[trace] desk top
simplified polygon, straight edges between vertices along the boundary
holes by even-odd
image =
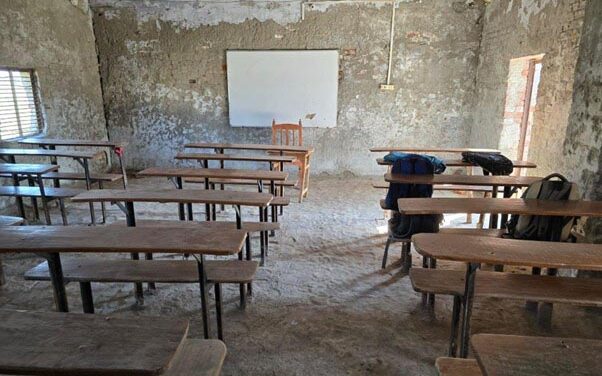
[[[476,198],[403,198],[398,200],[398,206],[401,213],[409,215],[420,214],[444,214],[463,213],[486,214],[509,214],[532,215],[563,216],[571,217],[584,216],[602,216],[602,201],[569,200],[563,201],[540,200],[534,199],[494,198]]]
[[[289,163],[296,160],[296,156],[278,155],[237,155],[225,154],[203,153],[178,153],[174,159],[187,160],[209,160],[232,161],[242,161],[265,162],[280,162]]]
[[[215,149],[248,150],[278,151],[289,152],[297,152],[312,153],[315,148],[308,146],[277,145],[273,144],[247,144],[225,143],[202,143],[190,143],[185,145],[185,148],[194,148]]]
[[[567,338],[541,337],[532,337],[509,335],[477,334],[472,336],[471,343],[477,360],[485,376],[493,375],[498,376],[554,376],[558,375],[589,376],[600,375],[600,354],[602,354],[602,340]]]
[[[213,228],[199,226],[192,232],[189,227],[176,228],[172,226],[163,228],[100,226],[25,226],[14,227],[0,227],[0,253],[15,252],[78,252],[101,253],[131,253],[136,252],[159,253],[187,253],[221,255],[231,255],[239,252],[245,239],[246,232],[242,230],[217,231]]]
[[[519,176],[465,175],[447,174],[425,175],[405,175],[386,173],[384,176],[385,181],[392,183],[413,184],[440,184],[494,186],[526,187],[533,183],[542,179],[541,177]]]
[[[65,157],[76,158],[93,159],[96,154],[94,153],[81,151],[59,150],[50,150],[38,148],[39,149],[28,149],[6,148],[0,148],[0,155],[17,156],[23,156],[46,157]]]
[[[34,138],[28,138],[21,140],[17,143],[24,144],[32,145],[51,146],[77,146],[100,147],[122,147],[127,145],[127,142],[122,142],[95,140],[86,140],[64,139],[35,138]]]
[[[520,240],[475,236],[468,236],[448,234],[428,234],[424,233],[412,236],[412,240],[418,252],[423,255],[439,259],[462,262],[483,263],[498,265],[530,266],[554,268],[569,268],[589,270],[602,270],[602,244],[569,243]]]
[[[12,374],[78,376],[141,375],[160,375],[169,365],[188,332],[188,321],[172,317],[168,319],[141,316],[126,318],[97,315],[69,313],[17,311],[0,310],[0,373]]]
[[[449,167],[465,167],[478,166],[469,162],[465,162],[460,159],[443,159],[444,164]],[[537,166],[536,164],[528,161],[512,161],[514,168],[536,168]],[[383,158],[377,158],[376,160],[378,165],[384,165],[388,166],[393,164],[387,161]]]
[[[152,167],[139,172],[136,175],[140,177],[160,177],[213,178],[236,179],[265,180],[283,181],[287,179],[288,173],[279,171],[261,170],[234,169],[208,168],[172,168]]]
[[[233,191],[186,189],[157,189],[119,190],[104,189],[85,191],[71,199],[72,202],[146,202],[169,203],[181,203],[214,204],[267,207],[271,202],[274,197],[268,193],[262,193],[238,191]]]
[[[50,172],[59,170],[59,165],[45,164],[22,164],[18,163],[14,164],[6,163],[0,163],[0,174],[11,174],[34,175],[41,175]]]
[[[392,152],[396,151],[410,153],[458,153],[469,152],[490,153],[494,153],[498,154],[501,153],[500,150],[495,149],[475,148],[430,148],[426,147],[422,148],[418,147],[374,147],[369,149],[372,152]]]

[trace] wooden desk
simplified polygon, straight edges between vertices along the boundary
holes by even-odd
[[[600,375],[600,357],[602,353],[602,340],[569,338],[535,337],[508,335],[478,334],[471,337],[471,341],[475,356],[484,375],[509,376],[552,376],[561,375],[584,376],[595,376]]]
[[[125,318],[109,316],[59,313],[0,310],[0,373],[11,374],[80,376],[84,375],[97,376],[121,375],[142,376],[160,375],[166,370],[181,344],[188,334],[188,320],[147,317]]]
[[[569,268],[589,270],[602,270],[602,244],[547,242],[480,237],[476,236],[467,237],[459,235],[443,234],[418,234],[411,237],[416,249],[433,266],[432,260],[440,259],[467,263],[465,282],[460,344],[460,357],[466,357],[468,350],[468,340],[470,332],[470,320],[474,297],[476,271],[481,262],[496,265],[507,265],[554,268]]]
[[[443,159],[444,164],[449,167],[473,167],[478,166],[469,162],[465,162],[460,159]],[[515,168],[536,168],[537,166],[536,164],[528,161],[512,161]],[[377,158],[377,165],[391,166],[393,164],[387,161],[383,158]]]
[[[313,153],[314,149],[313,147],[303,146],[282,145],[268,144],[246,144],[224,143],[190,143],[183,146],[186,148],[192,148],[213,149],[221,153],[225,150],[249,150],[272,151],[277,151],[283,153],[288,152]]]
[[[465,152],[493,153],[500,154],[500,150],[495,149],[475,148],[430,148],[426,147],[422,148],[418,147],[374,147],[369,149],[372,152],[394,152],[419,153],[455,153],[459,154]]]
[[[291,163],[296,160],[296,156],[280,155],[240,155],[222,154],[200,153],[178,153],[175,158],[179,160],[190,160],[207,161],[211,160],[222,161],[237,161],[260,162],[267,162],[271,165],[274,163]]]
[[[602,201],[569,200],[563,201],[540,200],[534,199],[492,198],[400,198],[398,202],[399,212],[407,215],[430,214],[472,213],[483,214],[508,214],[531,215],[562,216],[572,217],[585,216],[602,216]]]
[[[126,142],[105,141],[93,140],[54,139],[40,138],[32,137],[34,138],[27,138],[19,141],[20,144],[37,145],[43,148],[47,148],[51,150],[55,150],[57,146],[89,147],[104,147],[111,148],[117,156],[119,160],[123,179],[123,185],[125,190],[127,187],[127,176],[123,159],[126,144]]]

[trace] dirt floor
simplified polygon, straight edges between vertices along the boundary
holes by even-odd
[[[224,329],[228,352],[223,371],[223,375],[435,375],[434,360],[446,354],[451,312],[451,298],[438,297],[434,314],[422,310],[420,294],[413,291],[408,277],[399,271],[399,244],[391,253],[387,269],[380,268],[385,238],[383,231],[386,223],[377,202],[386,192],[371,188],[371,178],[321,176],[313,178],[309,197],[300,205],[294,199],[281,218],[282,228],[272,239],[268,262],[259,270],[252,299],[244,312],[238,308],[238,286],[225,286]],[[536,327],[533,316],[524,310],[524,302],[481,298],[474,305],[472,332],[602,338],[602,314],[598,311],[573,306],[555,305],[552,330],[542,331]],[[191,319],[191,337],[202,337],[198,285],[159,285],[156,291],[146,294],[144,306],[136,306],[131,284],[93,284],[97,313],[134,317],[150,315]],[[42,260],[34,255],[8,255],[3,258],[8,283],[0,289],[0,305],[6,309],[53,310],[52,291],[48,282],[24,282],[22,274]],[[177,219],[177,207],[173,204],[136,204],[138,219]],[[72,224],[85,225],[90,218],[85,205],[68,204],[69,218]],[[71,311],[82,312],[77,283],[67,286]],[[169,187],[170,183],[162,179],[130,180],[131,187]],[[109,208],[108,222],[125,219],[116,206]],[[464,215],[446,218],[446,225],[463,226]],[[439,263],[441,268],[463,268],[459,264]],[[244,218],[256,220],[256,211],[245,211]],[[60,224],[58,210],[53,208],[53,220]],[[413,264],[422,265],[419,256],[414,251]],[[231,208],[219,217],[234,218]],[[203,207],[198,205],[195,214],[201,219]],[[258,253],[258,239],[254,238],[254,251]],[[211,323],[215,331],[215,322],[213,316]]]

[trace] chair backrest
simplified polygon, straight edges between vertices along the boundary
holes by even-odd
[[[302,128],[302,124],[300,119],[298,124],[288,123],[276,124],[275,120],[273,120],[272,127],[272,144],[282,145],[301,146],[303,145]]]

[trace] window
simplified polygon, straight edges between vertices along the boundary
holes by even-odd
[[[41,132],[43,121],[40,109],[40,104],[36,84],[35,76],[33,70],[0,68],[0,140],[6,140],[19,137],[35,135]]]

